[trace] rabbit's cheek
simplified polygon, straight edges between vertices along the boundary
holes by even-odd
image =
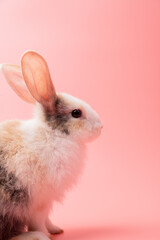
[[[73,133],[77,131],[83,131],[84,127],[84,124],[80,118],[80,120],[76,119],[71,125],[70,127],[73,129]]]

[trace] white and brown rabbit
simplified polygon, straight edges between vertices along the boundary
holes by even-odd
[[[83,168],[85,149],[85,143],[99,136],[102,126],[100,119],[96,112],[86,103],[74,97],[64,93],[57,93],[51,79],[47,64],[43,58],[37,52],[29,51],[22,56],[21,63],[21,67],[7,64],[2,64],[1,69],[9,84],[18,95],[24,100],[31,103],[35,103],[35,111],[34,118],[26,121],[18,120],[5,121],[0,124],[0,240],[6,240],[10,239],[19,240],[48,240],[50,235],[56,233],[60,233],[62,230],[51,223],[48,217],[54,201],[59,201],[63,198],[64,194],[76,181]]]

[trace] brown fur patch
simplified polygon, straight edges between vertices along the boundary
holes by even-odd
[[[10,201],[10,197],[9,193],[5,193],[7,192],[2,188],[0,188],[0,195],[3,200],[3,201],[7,202]]]
[[[78,120],[73,124],[73,128],[76,129],[82,129],[83,125],[83,121],[82,120]]]
[[[10,121],[3,123],[2,128],[0,131],[0,148],[2,152],[5,156],[5,159],[10,159],[21,149],[22,145],[22,140],[23,142],[22,135],[22,134],[18,128],[20,124],[18,121]],[[7,153],[7,157],[6,155]]]
[[[52,113],[46,111],[46,109],[44,109],[44,113],[45,119],[50,127],[53,129],[57,129],[66,134],[67,135],[69,135],[70,134],[68,129],[67,128],[67,124],[70,117],[68,113],[68,108],[67,110],[66,105],[65,103],[61,97],[57,97],[55,104],[55,110],[54,114],[50,114]]]

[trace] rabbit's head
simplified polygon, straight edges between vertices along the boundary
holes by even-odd
[[[24,100],[31,103],[36,103],[37,108],[41,112],[37,111],[37,116],[44,122],[54,130],[59,130],[64,136],[73,138],[73,139],[82,141],[87,142],[85,141],[91,140],[97,137],[101,133],[102,124],[98,115],[87,103],[68,94],[64,93],[56,93],[55,88],[52,82],[46,61],[37,53],[32,51],[28,51],[22,56],[21,63],[21,67],[13,65],[3,64],[1,66],[2,71],[9,84],[16,93]]]

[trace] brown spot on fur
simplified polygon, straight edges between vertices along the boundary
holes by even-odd
[[[23,140],[22,138],[22,134],[18,128],[20,124],[18,121],[7,121],[9,122],[5,122],[1,125],[2,127],[0,130],[0,148],[2,152],[1,158],[3,158],[3,154],[5,159],[10,159],[21,149]]]
[[[9,173],[6,169],[6,168],[0,165],[0,213],[0,215],[3,210],[3,213],[6,207],[6,210],[8,206],[16,208],[14,207],[20,206],[18,207],[25,205],[27,208],[29,198],[28,195],[27,189],[22,186],[17,178],[13,173]],[[4,210],[2,209],[2,206],[4,206]]]
[[[82,129],[83,125],[83,121],[82,120],[78,120],[73,124],[73,128],[76,129]]]
[[[68,114],[68,109],[66,109],[66,105],[64,101],[59,97],[57,97],[55,104],[55,110],[54,114],[50,114],[52,113],[46,111],[46,109],[44,109],[45,119],[50,127],[53,129],[57,129],[66,134],[67,135],[71,134],[70,133],[68,128],[67,127],[68,120],[70,119],[69,112]]]
[[[0,124],[0,166],[3,171],[1,171],[1,172],[11,173],[15,173],[16,171],[16,164],[12,164],[12,161],[14,161],[14,156],[19,152],[22,147],[23,142],[22,135],[22,134],[18,128],[20,124],[19,121],[7,121]]]
[[[15,120],[16,121],[8,121],[3,123],[4,125],[3,126],[3,130],[7,131],[8,132],[13,133],[17,128],[18,127],[20,126],[20,122]]]

